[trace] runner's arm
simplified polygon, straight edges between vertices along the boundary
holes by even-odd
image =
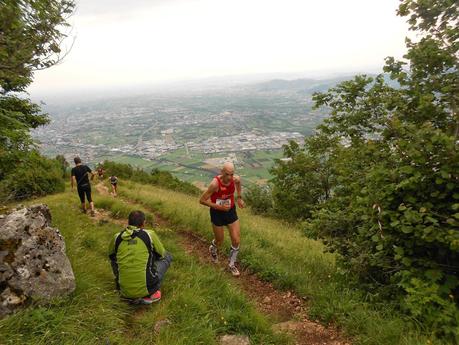
[[[152,230],[146,230],[149,234],[152,241],[153,250],[161,256],[162,259],[165,256],[166,252],[165,248],[164,247],[157,234]]]
[[[223,211],[227,211],[230,210],[226,207],[218,205],[210,200],[211,196],[214,192],[218,191],[218,182],[214,179],[213,179],[208,188],[201,196],[199,200],[200,204],[207,206],[216,210]]]
[[[240,176],[234,176],[234,180],[237,193],[237,203],[240,208],[244,208],[245,207],[245,203],[243,199],[242,199],[241,180]]]
[[[110,242],[109,247],[108,253],[112,270],[113,273],[115,277],[115,281],[116,287],[119,291],[119,288],[120,290],[118,278],[119,280],[119,270],[116,258],[115,247],[115,241],[119,233],[117,233],[112,239]]]
[[[89,174],[91,175],[87,177],[90,177],[91,180],[93,180],[95,176],[95,174],[88,166],[87,169],[87,174]]]

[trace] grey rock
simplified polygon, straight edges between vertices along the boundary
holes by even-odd
[[[273,325],[273,330],[277,332],[294,332],[300,330],[304,328],[304,323],[299,321],[287,321]]]
[[[65,241],[57,229],[50,227],[51,217],[49,209],[46,205],[41,204],[19,209],[7,215],[0,224],[0,318],[23,306],[28,305],[30,301],[45,302],[55,297],[69,294],[75,290],[75,278],[68,258],[65,253]]]
[[[158,334],[162,328],[168,325],[172,324],[172,322],[168,319],[162,319],[157,321],[154,326],[154,330],[155,334]]]
[[[248,336],[242,335],[225,335],[221,337],[220,336],[219,343],[221,345],[250,345],[250,340]]]

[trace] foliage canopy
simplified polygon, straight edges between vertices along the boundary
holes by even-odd
[[[32,170],[41,171],[40,164],[34,165],[28,163],[39,161],[44,164],[45,158],[37,159],[37,153],[33,149],[33,142],[29,134],[30,130],[49,123],[49,117],[42,112],[39,106],[23,96],[17,94],[23,92],[32,81],[35,70],[48,68],[61,60],[61,44],[66,35],[65,30],[68,25],[66,21],[73,11],[74,5],[73,1],[65,0],[2,0],[0,4],[0,183],[2,187],[2,197],[20,195],[15,192],[21,179],[15,180],[15,174],[27,165]],[[22,195],[29,195],[33,191],[39,194],[53,189],[45,186],[35,185],[29,192],[23,191]],[[32,176],[36,175],[31,171]],[[24,189],[25,185],[19,188]]]
[[[371,292],[373,298],[389,301],[395,296],[400,308],[432,329],[437,335],[459,342],[459,153],[459,116],[457,108],[459,103],[459,29],[458,22],[459,4],[455,1],[403,0],[397,14],[408,17],[410,28],[421,35],[417,42],[407,39],[407,52],[402,62],[388,56],[384,69],[393,82],[387,83],[384,74],[373,78],[362,75],[338,85],[327,92],[314,94],[315,107],[327,107],[331,114],[317,130],[316,134],[305,141],[304,148],[292,142],[284,149],[289,161],[278,161],[272,171],[274,175],[274,203],[277,212],[289,219],[301,218],[306,220],[306,232],[324,238],[330,250],[339,253],[340,265],[358,284]]]

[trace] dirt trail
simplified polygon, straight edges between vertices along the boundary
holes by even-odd
[[[273,326],[276,331],[289,333],[294,337],[295,345],[350,345],[349,341],[344,339],[335,327],[326,327],[316,322],[309,320],[307,316],[307,306],[304,300],[292,291],[282,291],[275,289],[271,283],[262,280],[256,275],[247,270],[240,268],[241,276],[234,279],[234,283],[241,287],[246,293],[250,300],[254,301],[259,311],[272,318],[278,323]],[[220,255],[220,259],[218,264],[212,263],[208,252],[209,242],[187,229],[177,229],[177,232],[180,237],[180,241],[186,252],[197,257],[201,263],[209,265],[217,265],[221,270],[225,270],[227,266],[227,257]],[[112,221],[120,225],[121,221],[111,218],[108,213],[104,210],[97,209],[95,220],[104,221]],[[155,214],[155,221],[162,227],[173,227],[170,223],[154,210],[149,209]],[[101,195],[110,195],[108,188],[101,183],[95,187]],[[125,202],[132,204],[136,203],[124,198],[120,198]],[[124,221],[122,225],[126,225]]]

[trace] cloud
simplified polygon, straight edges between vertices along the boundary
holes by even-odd
[[[76,14],[83,16],[109,16],[114,15],[118,16],[123,14],[140,11],[147,8],[152,8],[156,6],[160,6],[178,2],[185,0],[132,0],[128,1],[124,0],[79,0],[76,4]]]
[[[330,0],[323,2],[296,0],[155,0],[134,0],[130,2],[123,0],[82,0],[79,4],[80,8],[73,18],[76,38],[75,46],[62,64],[37,73],[33,88],[64,88],[144,84],[175,80],[196,79],[218,76],[280,72],[284,73],[323,70],[345,71],[361,69],[370,66],[383,66],[385,56],[392,55],[399,57],[404,53],[404,39],[407,29],[403,19],[395,16],[398,0],[375,1],[361,0]]]

